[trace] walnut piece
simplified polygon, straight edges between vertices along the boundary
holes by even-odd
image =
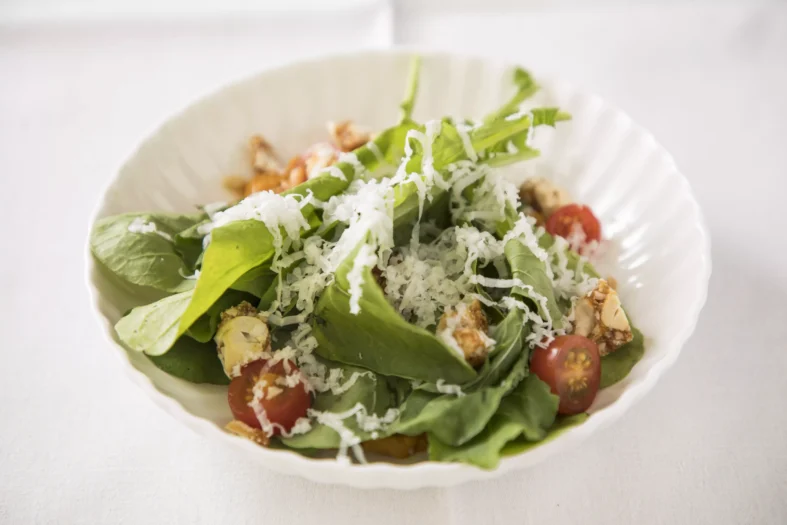
[[[344,152],[350,152],[366,144],[371,138],[371,134],[367,131],[362,129],[350,120],[337,123],[331,122],[328,123],[328,130],[338,148]]]
[[[531,206],[538,212],[547,218],[559,208],[573,202],[567,191],[562,188],[543,178],[537,177],[526,180],[520,188],[520,198],[522,202]]]
[[[226,430],[235,435],[248,439],[261,446],[268,446],[270,442],[270,438],[260,429],[253,428],[242,422],[237,420],[233,420],[225,426]]]
[[[574,307],[574,333],[587,337],[596,343],[602,356],[609,354],[633,339],[633,335],[630,324],[620,302],[618,294],[605,280],[601,279],[595,288],[587,295],[579,299]]]
[[[281,164],[275,154],[271,145],[260,135],[253,135],[249,141],[249,146],[251,165],[257,172],[272,172],[276,173],[281,172],[282,168]]]
[[[271,349],[271,341],[266,317],[258,313],[252,305],[245,301],[222,312],[221,319],[215,337],[219,358],[228,377],[233,378],[238,376],[242,367],[255,360],[269,356]]]
[[[477,367],[483,364],[494,342],[487,336],[488,324],[487,319],[481,308],[481,303],[477,299],[468,305],[461,303],[454,309],[447,310],[440,319],[437,330],[438,336],[451,346],[456,346],[463,354],[467,362],[473,367]]]

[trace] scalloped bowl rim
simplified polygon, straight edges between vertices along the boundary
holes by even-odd
[[[702,266],[698,271],[700,278],[696,280],[695,300],[685,315],[688,320],[665,355],[654,363],[638,380],[630,384],[614,403],[593,415],[582,424],[568,429],[549,441],[519,454],[504,457],[495,470],[485,470],[458,463],[423,462],[408,464],[398,464],[379,462],[361,465],[343,463],[328,459],[311,459],[289,450],[263,448],[245,439],[231,435],[210,421],[190,413],[175,399],[159,391],[148,376],[134,367],[129,358],[128,351],[112,338],[113,325],[100,311],[99,304],[101,293],[93,281],[97,268],[90,251],[89,233],[96,220],[101,217],[106,206],[105,198],[124,167],[151,138],[158,134],[167,123],[182,116],[194,107],[261,77],[336,59],[369,56],[394,56],[418,54],[432,58],[454,58],[483,61],[513,68],[516,64],[487,57],[404,48],[388,50],[372,50],[324,55],[294,61],[264,69],[259,72],[231,82],[199,98],[170,115],[144,137],[124,160],[102,189],[100,198],[89,219],[85,256],[85,277],[93,313],[100,324],[105,339],[116,351],[126,375],[159,407],[179,421],[198,433],[231,445],[272,470],[301,476],[316,482],[341,484],[361,488],[379,488],[414,489],[433,486],[452,486],[472,480],[489,479],[536,464],[564,449],[578,444],[595,432],[617,420],[648,392],[667,369],[674,364],[684,345],[695,329],[699,315],[706,301],[711,269],[710,239],[701,210],[685,177],[677,168],[673,158],[652,134],[637,124],[623,111],[597,96],[571,88],[589,98],[599,102],[628,121],[634,129],[653,142],[659,153],[671,168],[673,181],[688,198],[694,220],[689,226],[696,229],[699,236]],[[567,83],[548,77],[542,77],[556,85],[571,86]]]

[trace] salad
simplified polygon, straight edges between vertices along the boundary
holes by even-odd
[[[601,277],[590,263],[602,239],[602,227],[591,209],[545,178],[531,178],[518,188],[499,169],[539,156],[531,141],[537,127],[569,125],[570,115],[554,107],[530,107],[527,101],[539,87],[523,68],[513,71],[514,96],[481,120],[448,117],[421,123],[412,119],[420,63],[415,58],[397,124],[373,134],[348,121],[330,125],[331,142],[315,144],[285,164],[263,136],[249,141],[251,177],[224,178],[236,201],[206,205],[189,214],[142,212],[102,218],[91,232],[91,249],[102,270],[142,291],[158,291],[161,299],[129,310],[114,328],[127,349],[143,353],[161,370],[189,382],[227,385],[227,430],[262,445],[363,463],[374,457],[461,462],[491,470],[506,455],[521,452],[584,420],[598,391],[624,378],[644,353],[643,339],[620,303],[614,279]]]

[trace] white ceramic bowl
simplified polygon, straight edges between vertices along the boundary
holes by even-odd
[[[144,301],[105,277],[87,255],[87,281],[100,325],[115,352],[120,353],[131,377],[153,401],[184,424],[224,445],[235,446],[271,470],[300,475],[311,480],[362,487],[413,488],[454,485],[468,480],[488,478],[532,465],[580,441],[630,410],[674,361],[693,330],[705,299],[711,269],[709,239],[697,202],[669,154],[648,133],[619,110],[592,95],[581,93],[564,83],[540,79],[543,88],[534,102],[558,106],[573,113],[573,121],[535,135],[544,155],[514,170],[515,177],[536,173],[552,177],[598,214],[612,247],[603,266],[617,277],[626,310],[647,337],[647,353],[626,379],[600,393],[587,421],[543,445],[502,461],[497,471],[485,471],[466,465],[441,463],[344,465],[334,461],[309,459],[288,451],[265,449],[221,430],[230,417],[224,387],[194,385],[160,372],[143,356],[122,348],[112,327],[127,307]],[[260,133],[272,140],[284,158],[325,137],[325,121],[349,118],[379,130],[395,122],[411,53],[393,51],[361,53],[302,62],[264,72],[218,91],[168,120],[135,151],[108,185],[92,219],[130,211],[194,211],[194,205],[225,199],[220,182],[223,175],[245,172],[245,146],[250,135]],[[479,117],[500,104],[511,93],[511,65],[478,58],[425,54],[415,116],[422,120],[446,115]]]

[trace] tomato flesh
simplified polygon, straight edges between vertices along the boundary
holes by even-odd
[[[258,389],[262,391],[259,401],[259,405],[268,421],[273,425],[273,435],[280,434],[282,429],[288,432],[298,419],[305,416],[311,405],[311,398],[302,381],[291,387],[276,382],[280,378],[299,373],[298,368],[289,361],[286,366],[282,360],[270,366],[266,360],[258,360],[245,365],[241,370],[241,375],[231,381],[228,392],[228,402],[234,418],[254,428],[263,428],[252,404],[255,386],[260,385]]]
[[[597,242],[601,240],[601,226],[599,221],[588,206],[574,204],[570,204],[559,208],[550,216],[546,223],[546,229],[551,235],[563,237],[567,239],[578,239],[580,246],[594,241]]]
[[[566,415],[578,414],[587,410],[594,400],[599,388],[601,369],[600,355],[596,343],[585,337],[577,335],[558,336],[547,348],[535,348],[530,361],[531,371],[549,386],[552,392],[560,398],[558,413]]]

